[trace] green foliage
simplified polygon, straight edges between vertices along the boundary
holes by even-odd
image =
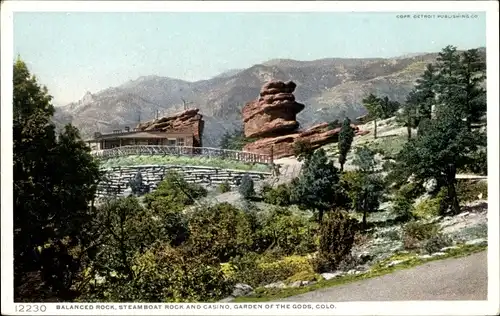
[[[310,142],[301,140],[295,142],[293,146],[294,156],[300,161],[306,160],[310,158],[314,151]]]
[[[353,164],[359,168],[361,172],[365,173],[369,173],[374,172],[376,164],[375,157],[375,152],[366,146],[361,146],[363,147],[357,147],[355,153],[355,157],[353,161]]]
[[[257,140],[256,138],[246,138],[242,129],[238,129],[232,132],[227,132],[222,136],[219,144],[219,148],[223,149],[236,150],[241,151],[246,144],[253,142]]]
[[[188,302],[213,301],[223,298],[231,292],[232,284],[224,275],[219,264],[208,261],[200,257],[194,257],[182,250],[163,245],[159,245],[141,254],[134,255],[132,261],[133,278],[125,279],[118,274],[113,273],[106,276],[106,283],[88,282],[85,294],[82,298],[87,301],[124,302],[130,301],[139,302]]]
[[[306,271],[302,271],[298,272],[290,277],[286,280],[286,283],[290,284],[297,281],[320,281],[323,279],[320,274],[314,273],[313,271],[307,270]]]
[[[487,152],[487,147],[481,147],[476,151],[469,155],[469,159],[460,170],[461,173],[470,173],[480,175],[488,175]]]
[[[318,272],[325,272],[334,270],[346,256],[350,254],[354,241],[355,234],[357,230],[357,221],[351,218],[345,213],[341,211],[336,211],[329,214],[326,221],[320,226],[320,241],[318,254],[314,262],[314,269]]]
[[[231,187],[228,181],[225,181],[219,185],[218,189],[220,193],[224,193],[229,192],[231,191]]]
[[[234,272],[234,279],[250,285],[255,288],[256,287],[275,282],[284,280],[300,273],[303,274],[308,274],[313,273],[311,261],[305,257],[295,256],[285,257],[281,259],[277,259],[276,257],[267,255],[259,255],[255,253],[247,253],[242,256],[238,256],[231,259],[231,265]]]
[[[446,190],[440,190],[438,194],[434,197],[425,199],[419,202],[415,207],[413,211],[413,215],[418,218],[428,218],[440,215],[442,212],[446,197]]]
[[[13,64],[13,162],[14,274],[15,300],[42,301],[50,296],[68,300],[72,299],[75,294],[71,288],[75,278],[73,276],[79,271],[81,264],[79,258],[69,258],[67,254],[71,247],[85,247],[94,241],[89,225],[92,215],[88,205],[92,203],[101,174],[97,163],[90,154],[87,145],[81,140],[78,130],[68,124],[60,134],[56,135],[55,128],[51,121],[54,111],[47,89],[41,86],[30,72],[24,62],[19,59]],[[33,250],[46,244],[52,244],[41,257]],[[24,291],[23,289],[41,288],[42,283],[49,292],[36,294],[32,290]],[[63,238],[69,242],[62,243]]]
[[[337,197],[337,189],[339,180],[338,171],[331,160],[330,162],[324,150],[320,148],[305,160],[300,175],[294,183],[291,198],[305,208],[318,210],[318,218],[321,222],[324,211],[328,210],[335,204]]]
[[[412,221],[403,226],[403,240],[405,248],[409,250],[414,249],[420,248],[423,242],[439,234],[439,228],[437,224],[431,223],[424,223],[416,221]]]
[[[156,190],[144,196],[144,201],[148,208],[154,208],[156,204],[171,205],[178,205],[183,206],[192,205],[198,199],[207,195],[207,190],[197,184],[188,183],[181,175],[170,170],[165,176],[162,182],[158,186]]]
[[[222,203],[212,206],[206,206],[198,208],[189,215],[189,226],[190,236],[188,242],[189,247],[194,256],[202,255],[211,258],[216,258],[222,262],[224,262],[237,255],[244,253],[249,250],[252,244],[252,234],[250,224],[247,217],[244,212],[227,203]]]
[[[386,119],[390,117],[395,114],[400,107],[399,102],[392,101],[386,96],[382,98],[378,97],[373,94],[370,94],[362,100],[363,105],[368,111],[368,116],[374,120],[374,138],[377,138],[377,119]]]
[[[481,199],[486,200],[488,197],[488,184],[486,181],[482,181],[474,182],[461,180],[463,181],[458,182],[457,189],[457,194],[461,201],[466,202],[471,202],[479,199],[480,194],[481,195]]]
[[[284,183],[285,184],[279,184],[276,188],[268,187],[264,187],[262,194],[264,201],[269,204],[280,206],[288,206],[292,204],[292,198],[291,200],[292,190],[292,186],[288,184]]]
[[[302,214],[297,214],[286,208],[276,207],[260,218],[260,226],[256,233],[255,239],[258,244],[257,250],[262,251],[264,250],[283,255],[304,254],[314,251],[315,247],[314,239],[314,235],[316,231],[316,225]]]
[[[452,245],[453,241],[447,236],[443,234],[439,233],[434,236],[430,237],[424,244],[424,250],[429,254],[435,253],[440,251],[442,248],[447,247]]]
[[[254,182],[250,175],[246,174],[242,177],[240,185],[238,189],[240,194],[242,195],[244,199],[248,200],[255,196],[254,183]]]
[[[347,159],[347,155],[351,148],[352,143],[354,138],[354,130],[351,126],[351,122],[350,122],[349,118],[345,118],[342,125],[339,135],[338,150],[339,148],[339,163],[341,167],[340,170],[341,172]]]

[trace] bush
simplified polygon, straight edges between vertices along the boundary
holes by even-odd
[[[315,272],[324,272],[334,270],[346,256],[350,254],[354,241],[355,234],[358,226],[357,221],[348,217],[347,213],[340,211],[333,211],[328,214],[326,221],[321,224],[320,231],[320,240],[318,256],[315,259]]]
[[[258,230],[255,232],[254,245],[254,249],[258,251],[272,251],[281,255],[304,254],[315,250],[314,235],[316,228],[316,224],[303,215],[294,213],[288,209],[284,208],[276,207],[267,214],[261,216]]]
[[[403,227],[403,241],[405,249],[415,249],[421,246],[422,242],[436,236],[439,232],[439,228],[436,224],[432,223],[423,223],[415,221],[411,221]]]
[[[443,211],[443,208],[446,204],[446,192],[444,188],[433,198],[428,198],[421,201],[415,206],[413,211],[413,215],[418,218],[428,218],[440,215]]]
[[[224,182],[220,184],[218,189],[220,193],[224,193],[229,192],[231,191],[231,187],[228,181],[224,181]]]
[[[202,255],[217,259],[224,262],[237,255],[244,253],[249,250],[252,243],[252,234],[246,214],[240,210],[228,203],[221,203],[217,205],[195,209],[188,218],[190,236],[189,237],[188,244],[194,255]]]
[[[312,146],[310,142],[306,141],[296,141],[293,146],[294,156],[298,158],[298,160],[308,159],[306,158],[313,154],[313,150],[314,151]]]
[[[249,199],[255,196],[254,183],[253,179],[247,174],[246,174],[241,178],[241,183],[239,187],[239,192],[244,198],[245,199]]]
[[[413,202],[410,198],[407,197],[402,194],[397,193],[394,197],[392,207],[392,212],[396,215],[399,220],[405,221],[409,220],[413,218],[414,209]]]
[[[163,180],[158,186],[156,190],[144,196],[144,201],[148,207],[151,207],[154,202],[169,205],[180,205],[185,206],[194,204],[195,200],[196,200],[207,195],[207,190],[201,186],[197,184],[188,183],[182,176],[175,172],[169,171]]]
[[[86,288],[85,294],[82,298],[88,301],[124,302],[128,301],[143,302],[201,302],[214,301],[227,296],[232,291],[232,282],[226,278],[219,264],[215,262],[208,261],[200,257],[194,257],[180,249],[176,249],[163,245],[148,250],[142,254],[137,254],[132,258],[134,275],[131,280],[114,273],[105,276],[105,283],[89,282]]]
[[[234,281],[248,284],[254,287],[262,286],[268,284],[279,281],[283,281],[299,273],[306,274],[314,273],[313,272],[311,261],[305,257],[295,256],[285,257],[281,259],[277,259],[275,256],[267,255],[259,255],[255,253],[248,253],[244,255],[232,258],[230,262],[234,273]]]
[[[441,250],[442,248],[447,247],[452,245],[453,241],[449,237],[442,234],[438,234],[436,235],[431,237],[425,242],[424,247],[425,251],[429,254],[435,253]]]
[[[474,201],[479,200],[479,196],[482,195],[481,199],[487,199],[488,195],[488,183],[484,181],[471,182],[462,180],[457,183],[457,194],[460,202],[464,202],[465,203]]]
[[[274,188],[265,188],[264,192],[262,195],[266,203],[275,205],[280,206],[288,206],[292,204],[291,199],[291,189],[290,185],[286,184],[281,184]]]

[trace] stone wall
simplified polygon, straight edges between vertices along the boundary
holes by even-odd
[[[163,179],[166,173],[170,170],[175,171],[184,175],[185,180],[191,183],[197,183],[206,187],[216,186],[227,181],[233,187],[238,186],[241,179],[245,174],[249,174],[254,181],[261,181],[271,176],[270,172],[249,171],[239,170],[224,169],[213,167],[187,166],[163,165],[145,165],[141,166],[132,166],[114,167],[109,169],[105,169],[105,180],[99,184],[97,195],[103,197],[122,193],[129,187],[129,183],[139,171],[142,175],[143,185],[149,185],[152,192]]]

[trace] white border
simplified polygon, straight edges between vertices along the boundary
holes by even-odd
[[[413,315],[417,314],[438,315],[489,315],[498,314],[500,293],[499,288],[499,190],[499,114],[498,73],[499,69],[498,30],[498,1],[363,1],[355,2],[345,1],[337,2],[307,1],[282,2],[274,1],[215,2],[211,1],[140,2],[82,1],[6,1],[2,3],[1,18],[1,145],[1,213],[2,227],[1,234],[2,258],[1,267],[2,293],[1,298],[2,314],[14,315],[22,313],[14,313],[13,290],[12,207],[12,111],[10,107],[12,103],[13,21],[13,12],[81,11],[94,12],[150,12],[154,11],[173,12],[311,12],[323,11],[406,12],[487,12],[487,35],[488,147],[489,202],[488,225],[488,301],[387,302],[363,302],[335,303],[336,309],[316,309],[313,314],[324,315],[340,314],[345,315]],[[196,314],[210,314],[231,315],[240,314],[255,315],[262,314],[263,310],[253,309],[237,309],[233,307],[230,311],[201,309],[190,312],[183,310],[167,310],[157,311],[133,310],[109,312],[99,311],[104,315],[175,314],[179,315]],[[282,309],[270,308],[264,314],[280,315],[284,314],[289,315],[311,314],[311,311],[295,309]],[[91,311],[65,310],[56,310],[54,304],[45,304],[48,308],[46,313],[57,315],[66,315],[89,314]]]

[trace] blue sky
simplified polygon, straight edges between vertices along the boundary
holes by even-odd
[[[288,58],[300,60],[309,60],[332,57],[390,57],[419,52],[435,52],[449,44],[465,49],[486,46],[486,19],[484,13],[478,13],[476,18],[445,19],[441,18],[397,18],[398,13],[346,13],[342,12],[316,13],[97,13],[43,13],[16,12],[14,16],[14,53],[27,62],[31,69],[54,97],[54,104],[61,105],[80,99],[87,90],[94,93],[109,87],[118,85],[145,75],[156,75],[189,80],[207,79],[229,69],[246,68],[258,63],[276,58]]]

